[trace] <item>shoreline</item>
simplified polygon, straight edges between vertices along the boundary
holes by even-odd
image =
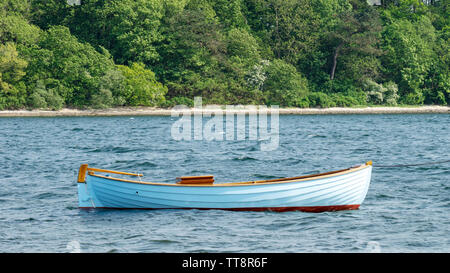
[[[65,108],[57,111],[45,110],[10,110],[0,111],[0,117],[71,117],[94,116],[171,116],[173,109],[167,109],[151,107],[123,107],[121,108],[99,109],[82,110]],[[322,115],[357,114],[420,114],[431,113],[450,114],[450,106],[413,106],[409,107],[405,106],[403,107],[372,107],[350,108],[344,107],[322,108],[278,108],[279,115]],[[239,114],[247,114],[255,112],[247,109],[229,110],[221,109],[219,105],[218,108],[212,109],[203,108],[199,109],[190,108],[185,110],[173,110],[179,113],[197,113],[210,114],[218,111],[224,114],[228,113]],[[266,112],[269,114],[273,112],[269,106]]]

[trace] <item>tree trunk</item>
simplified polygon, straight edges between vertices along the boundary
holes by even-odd
[[[339,52],[343,45],[343,42],[336,47],[333,57],[333,62],[330,74],[330,80],[333,80],[334,78],[337,63],[337,59]]]
[[[278,12],[278,8],[276,7],[274,7],[275,13],[275,21],[276,25],[275,29],[277,41],[278,46],[277,47],[277,52],[276,50],[277,58],[279,59],[281,58],[280,49],[279,49],[281,44],[280,40],[281,40],[279,32],[279,23]]]

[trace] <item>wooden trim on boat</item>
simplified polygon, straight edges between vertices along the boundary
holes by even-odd
[[[95,168],[90,168],[89,169],[88,164],[81,164],[80,168],[79,169],[77,182],[80,183],[85,183],[86,181],[86,174],[91,175],[95,175],[95,172],[108,173],[118,174],[123,175],[135,176],[142,177],[143,175],[144,174],[139,174],[124,172],[108,170]]]
[[[77,182],[80,183],[85,183],[86,178],[86,174],[88,166],[88,164],[82,164],[79,169]]]
[[[306,175],[302,176],[285,178],[266,180],[261,180],[241,182],[222,183],[214,184],[175,184],[152,182],[147,182],[117,178],[113,177],[108,177],[89,172],[88,175],[95,177],[103,178],[108,180],[112,180],[131,183],[150,185],[167,186],[173,186],[196,187],[209,187],[232,186],[245,186],[259,184],[259,185],[266,184],[274,184],[296,182],[312,180],[320,178],[327,178],[350,173],[364,169],[372,165],[372,161],[369,161],[364,164],[345,169],[316,174]],[[123,174],[122,172],[108,171],[107,172]]]
[[[214,183],[214,179],[213,175],[205,175],[201,176],[187,176],[177,177],[176,179],[176,183],[179,184],[212,184]]]
[[[175,179],[183,180],[200,179],[213,179],[214,176],[212,175],[203,175],[201,176],[184,176],[178,177]]]
[[[87,168],[87,171],[92,172],[98,172],[109,173],[125,175],[134,176],[142,177],[143,175],[144,174],[139,174],[124,172],[108,170],[95,168]]]

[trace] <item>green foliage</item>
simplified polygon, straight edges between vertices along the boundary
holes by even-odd
[[[397,101],[399,97],[397,93],[398,92],[398,88],[396,84],[392,82],[389,82],[385,84],[379,84],[369,79],[368,78],[364,84],[364,89],[367,93],[367,102],[374,104],[384,104],[388,105],[393,106],[397,105]]]
[[[2,85],[4,89],[7,89],[6,85],[11,84],[17,83],[25,74],[24,70],[27,66],[27,62],[19,57],[14,43],[9,42],[4,45],[0,45],[0,79],[3,83]]]
[[[426,14],[428,9],[424,2],[420,0],[397,0],[395,1],[388,1],[387,9],[383,10],[383,14],[386,18],[388,20],[402,19],[406,19],[412,21],[419,19]]]
[[[64,104],[64,101],[55,88],[48,89],[45,85],[44,81],[39,80],[37,83],[32,93],[28,97],[28,103],[29,107],[34,108],[42,108],[54,110],[58,110],[62,108]]]
[[[0,109],[36,108],[59,109],[63,107],[98,108],[133,105],[169,107],[180,104],[191,105],[194,96],[202,96],[204,103],[227,104],[276,104],[289,107],[346,107],[358,105],[435,104],[450,104],[450,25],[448,1],[383,0],[378,7],[368,5],[366,0],[111,0],[83,0],[80,5],[68,5],[66,0],[3,0],[0,4]]]
[[[385,38],[385,42],[384,47],[387,53],[383,58],[384,65],[387,77],[396,82],[399,86],[400,94],[402,103],[411,104],[421,104],[424,102],[423,89],[430,78],[427,77],[429,73],[433,73],[431,69],[437,57],[433,49],[436,39],[435,30],[430,21],[427,17],[421,17],[412,22],[404,19],[397,20],[385,28],[384,34]]]
[[[118,65],[119,70],[120,70],[125,78],[125,87],[123,96],[127,105],[136,106],[142,105],[143,106],[157,106],[165,102],[165,95],[168,89],[160,83],[156,81],[155,74],[151,70],[145,69],[145,66],[141,63],[133,63],[130,67],[126,66]]]
[[[190,6],[180,12],[180,13],[164,19],[167,21],[162,29],[164,39],[157,49],[164,62],[159,62],[154,65],[154,70],[169,88],[169,95],[174,96],[199,95],[205,90],[198,90],[197,94],[189,94],[191,88],[198,83],[198,78],[209,79],[216,76],[220,71],[219,64],[225,60],[224,52],[226,48],[222,34],[219,31],[219,26],[217,21],[214,17],[214,12],[207,2],[201,4],[201,8],[195,5],[199,3],[190,2]],[[206,85],[204,81],[196,87],[201,87],[214,88],[210,85]],[[177,88],[181,83],[187,87]]]
[[[232,28],[234,29],[229,30],[226,37],[226,46],[227,54],[232,62],[241,64],[247,67],[251,66],[259,62],[261,58],[259,51],[259,46],[255,38],[249,33],[243,29]]]
[[[127,104],[126,99],[127,87],[125,81],[125,77],[119,69],[114,70],[108,70],[105,74],[100,81],[100,89],[99,87],[100,94],[95,97],[96,104],[96,108],[103,108],[113,106],[123,106]]]
[[[378,56],[380,52],[377,47],[378,36],[381,30],[381,23],[377,11],[363,0],[355,0],[350,1],[352,8],[336,14],[337,21],[332,26],[327,34],[326,39],[332,50],[330,53],[330,78],[332,81],[335,77],[350,78],[355,82],[362,82],[365,77],[374,77],[377,73],[378,66],[374,56]]]
[[[53,79],[57,80],[58,89],[65,92],[59,95],[64,97],[67,105],[72,105],[76,107],[86,107],[92,104],[92,100],[97,98],[101,80],[107,71],[116,69],[107,51],[100,53],[94,49],[90,44],[78,42],[78,39],[71,34],[68,28],[61,26],[56,26],[49,29],[42,37],[39,43],[40,49],[34,50],[30,59],[33,64],[37,79]]]
[[[419,90],[416,91],[411,93],[409,93],[404,97],[402,99],[402,103],[409,105],[422,105],[425,99],[424,94]]]
[[[66,0],[27,0],[27,2],[30,2],[32,13],[31,11],[30,21],[31,21],[42,29],[45,30],[49,29],[51,26],[62,25],[66,25],[70,16],[73,12],[72,7],[68,5]]]
[[[236,28],[247,29],[248,27],[245,17],[242,10],[244,0],[208,0],[220,22],[224,27],[226,29],[232,28]]]
[[[193,107],[194,105],[194,100],[189,98],[183,97],[174,97],[170,99],[161,104],[162,107],[167,107],[165,108],[172,107],[173,107],[177,105],[184,105],[188,107]]]
[[[330,104],[332,105],[334,103],[336,107],[348,107],[357,105],[358,106],[363,105],[366,103],[361,103],[357,98],[350,95],[347,95],[339,93],[335,93],[330,95],[330,99],[334,102]]]
[[[262,85],[262,89],[265,95],[267,104],[277,104],[283,106],[297,106],[298,102],[308,93],[307,80],[298,73],[295,67],[279,59],[276,59],[266,66],[266,73],[267,77]]]
[[[397,102],[399,98],[398,91],[398,85],[391,81],[386,83],[382,86],[385,88],[384,95],[384,100],[387,105],[391,105],[392,106],[397,105]]]
[[[25,70],[28,64],[27,62],[19,57],[14,43],[9,42],[4,45],[0,45],[0,110],[18,108],[23,106],[25,102],[25,85],[21,80],[25,74]]]
[[[88,42],[96,47],[100,46],[108,49],[114,57],[116,62],[122,64],[126,64],[134,62],[142,62],[147,64],[157,61],[159,56],[154,45],[162,39],[159,31],[160,21],[164,13],[163,1],[157,0],[112,0],[108,1],[98,0],[84,0],[82,5],[72,8],[73,15],[67,17],[67,26],[70,27],[72,33],[84,41]]]
[[[270,47],[265,50],[268,55],[272,52],[275,57],[283,60],[293,65],[297,65],[301,61],[305,60],[304,56],[308,54],[316,48],[320,35],[318,28],[320,17],[313,9],[314,1],[310,0],[255,0],[251,1],[245,1],[249,25],[262,42],[264,47]]]
[[[37,27],[28,23],[28,21],[19,14],[18,15],[10,14],[10,13],[1,15],[3,14],[0,10],[0,42],[5,43],[8,41],[13,41],[17,44],[30,45],[36,44],[38,40],[41,33],[41,30]]]
[[[312,107],[321,107],[325,108],[330,107],[334,107],[337,105],[336,104],[327,94],[320,92],[313,92],[308,95],[309,106]]]
[[[31,1],[29,0],[2,0],[0,3],[0,14],[2,14],[2,17],[6,14],[15,16],[20,15],[28,19],[31,15]]]

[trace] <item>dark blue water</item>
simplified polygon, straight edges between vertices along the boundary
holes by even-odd
[[[300,175],[349,167],[370,160],[382,165],[417,163],[447,160],[450,154],[450,115],[425,114],[421,115],[356,115],[280,116],[279,147],[273,151],[261,151],[259,141],[177,141],[172,139],[170,129],[176,119],[169,117],[86,117],[50,118],[0,118],[0,252],[68,252],[76,248],[83,252],[339,252],[450,252],[450,164],[383,169],[374,167],[371,185],[365,201],[359,210],[315,214],[299,212],[249,212],[182,210],[125,211],[105,210],[78,210],[77,205],[76,171],[82,162],[94,167],[144,173],[147,181],[172,181],[179,175],[214,174],[217,181],[239,181]]]

